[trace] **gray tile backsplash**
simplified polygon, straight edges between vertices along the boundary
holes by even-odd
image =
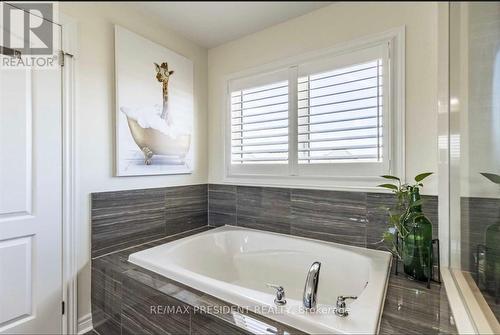
[[[166,234],[165,215],[165,192],[163,188],[153,189],[133,190],[112,192],[94,193],[91,196],[92,245],[92,257],[133,245],[144,241],[162,237]]]
[[[382,240],[382,234],[387,228],[387,211],[383,208],[390,207],[393,203],[394,194],[378,193],[367,193],[366,204],[367,225],[366,234],[366,247],[374,249],[384,249],[385,245]]]
[[[204,185],[184,186],[169,188],[166,189],[165,193],[166,225],[167,235],[175,234],[207,225],[208,219],[208,186]]]
[[[293,215],[291,223],[291,234],[305,237],[365,247],[365,242],[366,226],[366,193],[360,192],[346,192],[315,190],[293,189],[291,192],[291,200],[290,205]]]
[[[208,188],[206,184],[199,185],[107,192],[91,193],[91,219],[92,257],[94,257],[149,241],[207,225]]]
[[[213,226],[232,225],[236,225],[236,190],[237,186],[229,185],[222,185],[208,184],[209,195],[208,208],[209,221]]]
[[[237,220],[237,225],[243,227],[258,229],[287,234],[290,234],[291,228],[291,208],[290,204],[291,190],[286,188],[258,187],[237,186],[236,196]]]
[[[387,214],[383,208],[393,205],[393,198],[392,194],[283,188],[210,184],[208,190],[209,226],[218,226],[226,224],[283,233],[370,248],[380,249],[386,247],[381,241],[381,236],[387,225]],[[437,238],[437,196],[423,196],[425,202],[423,206],[426,214],[433,224],[433,235]]]
[[[150,189],[95,193],[91,194],[92,246],[92,257],[97,257],[104,254],[156,239],[208,225],[213,226],[232,225],[294,235],[370,248],[384,248],[384,244],[380,242],[382,233],[386,227],[387,215],[382,207],[389,207],[394,200],[392,194],[301,189],[210,184],[195,185]],[[437,196],[425,196],[424,211],[434,224],[434,234],[437,238]]]

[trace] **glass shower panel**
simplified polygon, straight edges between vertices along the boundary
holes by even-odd
[[[497,327],[500,319],[500,2],[464,2],[450,4],[450,169],[450,218],[451,256],[450,263],[464,280],[475,295],[476,305],[482,308],[492,327]]]

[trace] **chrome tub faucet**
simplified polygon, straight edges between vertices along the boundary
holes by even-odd
[[[318,287],[321,264],[320,262],[314,262],[311,266],[309,270],[307,275],[303,293],[303,303],[304,307],[308,310],[314,310],[317,304],[317,291]]]

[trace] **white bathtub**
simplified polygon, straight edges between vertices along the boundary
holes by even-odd
[[[377,333],[384,302],[391,260],[390,253],[297,237],[230,226],[223,226],[129,255],[130,262],[241,307],[248,308],[267,317],[308,333],[357,333],[370,334]],[[305,311],[302,307],[302,294],[308,269],[314,261],[321,261],[321,266],[318,293],[318,309],[314,312]],[[343,318],[337,316],[332,312],[338,295],[351,295],[358,296],[357,300],[348,302],[350,312],[348,316]],[[266,283],[278,284],[285,288],[287,304],[273,313],[275,293],[273,289],[267,287]]]

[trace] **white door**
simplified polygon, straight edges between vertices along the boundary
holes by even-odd
[[[58,334],[62,329],[62,221],[61,217],[62,205],[61,196],[62,180],[61,97],[61,70],[60,66],[36,68],[8,68],[0,65],[0,333],[15,334],[42,333]],[[61,33],[59,26],[54,25],[54,29]],[[57,50],[57,40],[53,49]]]

